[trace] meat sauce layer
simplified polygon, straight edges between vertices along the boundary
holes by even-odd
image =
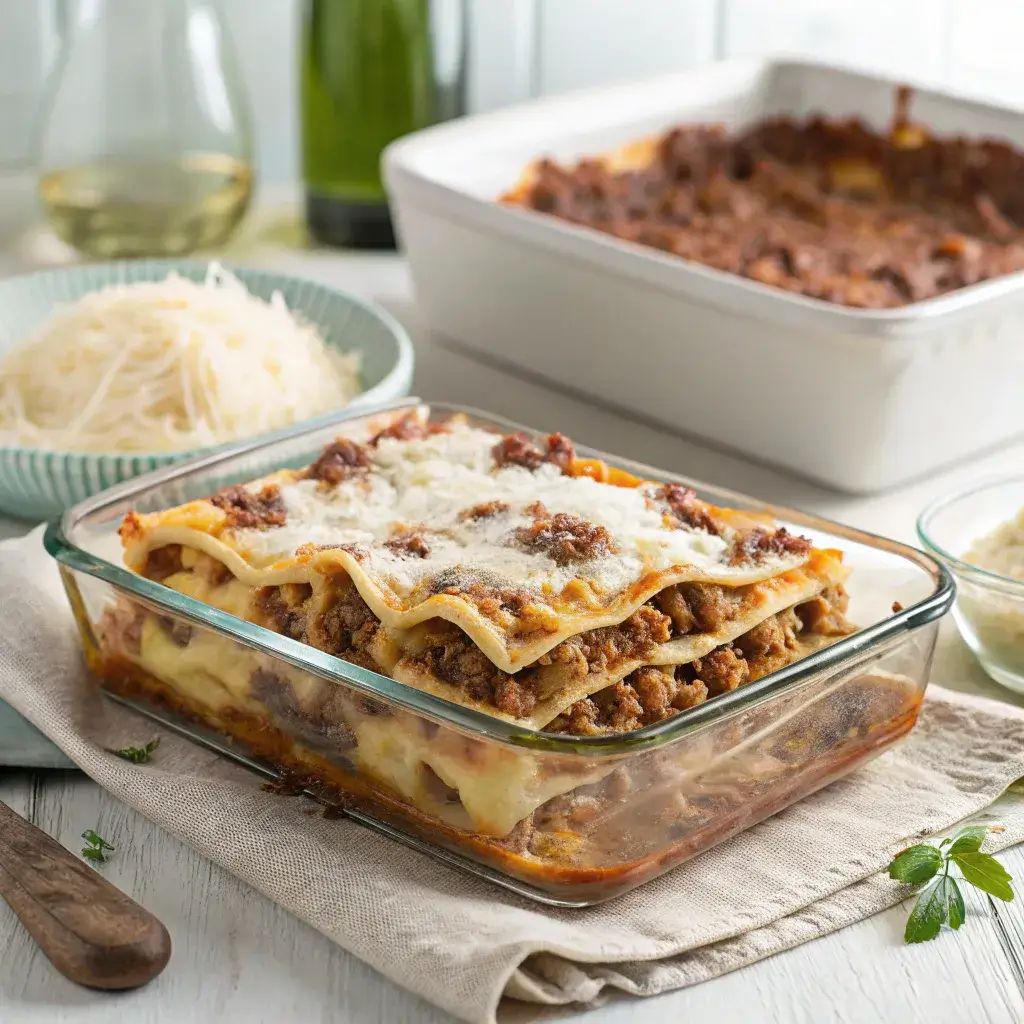
[[[549,727],[549,731],[586,735],[633,730],[671,716],[760,677],[805,655],[825,638],[845,635],[853,629],[845,617],[849,599],[843,586],[836,586],[784,613],[767,618],[729,644],[722,645],[698,661],[674,667],[641,668],[572,707]],[[736,588],[693,582],[668,587],[619,624],[583,632],[565,640],[541,658],[538,666],[556,666],[567,685],[594,673],[614,672],[618,665],[650,656],[658,646],[681,636],[719,630],[738,614],[740,598]],[[312,588],[306,583],[259,588],[254,595],[255,614],[267,628],[369,669],[380,671],[373,658],[378,632],[383,627],[344,572],[330,578],[330,599],[316,610]],[[500,671],[460,628],[442,619],[430,620],[423,633],[418,661],[436,677],[458,688],[469,698],[517,718],[528,717],[541,698],[539,671],[531,667],[513,675]],[[153,551],[145,568],[146,575],[164,580],[184,569],[179,546],[170,546]],[[194,569],[216,585],[232,577],[220,562],[201,554]],[[170,637],[181,646],[190,642],[183,625],[175,623]]]
[[[892,131],[877,134],[858,120],[774,118],[735,135],[716,125],[680,126],[657,140],[651,162],[638,169],[611,171],[600,159],[586,159],[571,167],[541,160],[529,185],[504,200],[787,291],[850,307],[869,308],[899,307],[1024,269],[1024,195],[1018,185],[1024,178],[1024,153],[1001,141],[934,137],[905,121],[905,95]]]

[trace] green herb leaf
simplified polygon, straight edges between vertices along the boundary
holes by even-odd
[[[981,852],[966,852],[950,855],[950,859],[958,866],[965,880],[976,887],[1000,899],[1008,902],[1013,900],[1014,894],[1010,884],[1012,877],[992,855]]]
[[[942,924],[947,920],[947,904],[945,876],[933,881],[920,893],[906,924],[904,936],[906,943],[917,943],[932,940],[939,934]]]
[[[82,837],[90,844],[96,847],[112,851],[115,848],[108,843],[93,830],[90,829],[83,832]]]
[[[912,943],[927,941],[936,937],[947,920],[952,930],[958,930],[966,921],[966,907],[958,880],[950,875],[951,864],[959,867],[964,881],[989,894],[1005,901],[1013,900],[1012,877],[992,855],[980,851],[988,832],[1004,832],[1004,827],[975,825],[962,828],[952,836],[942,840],[937,848],[926,844],[919,844],[902,851],[888,867],[889,876],[901,882],[915,884],[928,883],[920,892],[905,928],[905,942]]]
[[[981,847],[988,833],[988,826],[969,826],[961,829],[948,840],[943,841],[951,844],[948,851],[948,856],[955,856],[961,853],[977,852]]]
[[[81,852],[83,857],[93,862],[102,863],[107,861],[106,851],[114,852],[114,847],[106,841],[93,830],[89,829],[82,833],[82,837],[88,845]]]
[[[889,876],[896,880],[907,883],[922,883],[933,877],[942,868],[943,858],[938,848],[927,844],[918,844],[907,849],[898,854],[888,867]]]
[[[942,883],[944,888],[947,901],[949,926],[954,930],[958,930],[966,918],[966,910],[964,900],[958,884],[952,876],[943,876]]]
[[[107,748],[103,748],[108,752],[120,757],[133,763],[146,763],[150,761],[152,753],[156,750],[160,742],[160,738],[156,737],[143,747],[129,747],[117,749]]]

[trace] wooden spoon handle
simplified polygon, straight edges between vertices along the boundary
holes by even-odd
[[[57,970],[76,983],[96,989],[126,989],[141,986],[160,974],[171,954],[171,938],[161,922],[50,837],[0,802],[0,892]]]

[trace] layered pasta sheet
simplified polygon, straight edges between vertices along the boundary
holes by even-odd
[[[305,470],[287,470],[166,511],[127,517],[121,529],[127,565],[177,591],[458,704],[535,729],[583,735],[620,731],[655,722],[790,663],[851,629],[845,618],[844,565],[838,551],[820,550],[763,516],[710,506],[679,485],[644,481],[577,455],[565,436],[499,435],[456,417],[437,423],[425,406],[338,438]],[[361,716],[356,724],[365,767],[418,806],[437,802],[416,770],[423,763],[459,796],[467,827],[502,834],[545,800],[593,778],[519,779],[516,798],[495,805],[496,779],[508,780],[509,765],[461,764],[456,750],[432,751],[438,743],[390,716]],[[142,633],[139,656],[158,677],[160,664],[206,664],[225,693],[252,697],[254,666],[191,651],[150,624]],[[201,699],[201,681],[188,699]]]

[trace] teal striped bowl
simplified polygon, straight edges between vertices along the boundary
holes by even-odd
[[[275,290],[280,291],[289,308],[318,326],[326,342],[347,352],[360,351],[364,391],[350,407],[367,407],[407,395],[412,382],[413,347],[404,329],[388,313],[358,298],[316,282],[265,271],[228,266],[252,293],[268,299]],[[91,455],[0,445],[0,513],[35,521],[51,518],[80,501],[119,482],[165,465],[217,450],[210,447],[181,452]],[[209,265],[204,261],[172,260],[137,260],[63,268],[0,280],[0,352],[17,343],[39,326],[56,305],[70,304],[86,294],[112,284],[165,279],[171,272],[201,281]]]

